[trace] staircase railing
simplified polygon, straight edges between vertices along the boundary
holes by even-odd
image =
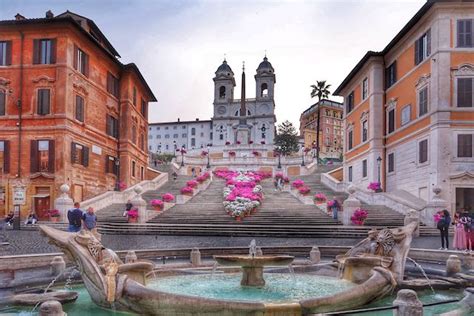
[[[343,182],[338,180],[332,176],[331,177],[331,173],[334,173],[342,170],[343,166],[338,168],[330,171],[330,172],[321,174],[321,182],[332,190],[336,192],[346,192],[346,186]]]

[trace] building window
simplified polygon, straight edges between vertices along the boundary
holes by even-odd
[[[161,135],[156,135],[157,140],[158,139],[161,139]]]
[[[136,105],[137,101],[137,91],[136,87],[133,87],[133,105],[135,105],[136,107],[137,103]]]
[[[225,86],[221,86],[219,89],[219,97],[220,99],[224,99],[226,95],[226,90]]]
[[[176,139],[180,136],[178,134],[174,134],[173,137],[174,138]]]
[[[424,163],[428,161],[428,140],[426,139],[424,140],[423,140],[418,143],[419,151],[419,164]]]
[[[457,81],[457,106],[460,107],[473,107],[473,82],[474,82],[473,78],[458,78]]]
[[[144,180],[144,168],[142,165],[140,168],[141,172],[140,179],[143,180]]]
[[[145,138],[143,134],[140,134],[140,149],[143,150],[145,149]]]
[[[427,113],[428,113],[428,87],[424,87],[418,92],[419,112],[419,118]]]
[[[134,161],[132,161],[132,167],[131,165],[132,169],[132,177],[135,177],[136,175],[136,162]]]
[[[39,171],[42,172],[48,172],[49,168],[49,141],[47,140],[42,140],[38,141],[38,146],[39,166]]]
[[[184,132],[182,135],[182,138],[186,138],[187,136],[186,132],[185,134]]]
[[[457,157],[467,157],[472,158],[473,156],[473,152],[472,148],[473,146],[473,134],[458,134],[457,137]]]
[[[109,72],[107,74],[107,91],[114,96],[118,98],[119,96],[119,79],[117,78]]]
[[[76,99],[75,116],[76,120],[83,122],[84,122],[84,100],[81,96],[77,95],[76,94]]]
[[[193,147],[197,145],[195,145],[196,141],[195,143],[195,138],[191,138],[191,146]]]
[[[89,148],[83,145],[73,142],[71,144],[71,161],[73,164],[77,164],[82,165],[87,168],[89,161]]]
[[[158,126],[157,125],[156,130],[160,130],[160,127]]]
[[[50,89],[38,89],[37,100],[37,113],[40,115],[45,115],[50,114]]]
[[[352,110],[354,106],[354,91],[353,91],[348,95],[347,99],[346,108],[346,113],[350,113]]]
[[[168,130],[170,128],[167,126],[166,125],[165,130]]]
[[[134,125],[132,125],[132,133],[131,138],[132,136],[132,142],[135,144],[137,144],[137,127]]]
[[[182,129],[186,129],[186,126],[184,125],[182,125]]]
[[[56,61],[56,39],[34,39],[33,42],[33,64],[54,64]]]
[[[147,118],[147,103],[143,98],[141,101],[141,113],[143,116],[143,117]]]
[[[177,130],[177,126],[173,126],[173,130]]]
[[[223,140],[224,139],[224,135],[223,134],[219,134],[219,140]]]
[[[366,142],[368,138],[368,120],[364,120],[362,123],[362,142]]]
[[[396,66],[396,61],[395,61],[387,68],[386,69],[386,88],[388,88],[392,86],[397,81]]]
[[[353,132],[351,129],[348,133],[348,150],[351,150],[353,147]]]
[[[348,169],[348,181],[351,182],[353,181],[352,170],[353,170],[352,166],[349,166]]]
[[[4,116],[6,113],[6,92],[4,90],[0,90],[0,116]]]
[[[401,112],[401,124],[402,126],[406,124],[410,121],[411,115],[411,105],[408,105],[404,107]]]
[[[10,158],[9,147],[9,141],[3,140],[1,141],[0,142],[0,174],[4,174],[9,173],[9,162]]]
[[[74,67],[75,69],[81,73],[86,76],[88,76],[89,70],[89,56],[83,51],[76,46],[75,52]]]
[[[165,139],[169,139],[170,137],[169,133],[168,135],[167,133],[165,136]]]
[[[362,99],[365,100],[368,96],[368,78],[365,78],[362,83]]]
[[[390,109],[388,113],[388,127],[387,125],[388,130],[388,134],[394,132],[395,128],[395,109]]]
[[[367,176],[367,160],[363,160],[362,163],[362,178],[366,178]]]
[[[415,65],[419,64],[431,54],[431,34],[429,29],[428,31],[419,38],[415,43]]]
[[[200,135],[202,137],[204,137],[204,132],[201,132]]]
[[[196,129],[195,128],[191,128],[191,135],[194,136],[195,136],[196,132]]]
[[[167,145],[169,144],[165,145],[165,149],[168,150],[169,149],[169,145]]]
[[[108,115],[106,117],[106,131],[107,135],[111,136],[115,138],[118,138],[118,121],[115,117]]]
[[[54,146],[54,140],[31,140],[31,155],[30,160],[31,166],[30,170],[32,173],[39,172],[43,172],[54,173],[54,161],[55,163],[54,154],[55,153]]]
[[[106,173],[109,173],[117,175],[118,171],[118,164],[116,163],[117,159],[117,158],[114,157],[109,155],[106,155]]]
[[[267,83],[263,83],[261,86],[261,97],[268,97],[268,88]]]
[[[473,20],[471,19],[463,19],[457,21],[457,47],[473,47],[473,32],[472,25]]]
[[[390,153],[389,155],[388,153],[388,171],[389,173],[394,172],[395,168],[394,161],[394,153]]]
[[[4,66],[11,65],[11,41],[0,41],[0,66]]]

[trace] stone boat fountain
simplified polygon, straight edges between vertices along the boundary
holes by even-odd
[[[276,315],[299,315],[344,310],[359,307],[378,299],[392,292],[403,279],[405,260],[410,247],[413,233],[417,227],[416,222],[403,227],[370,232],[368,237],[342,256],[337,257],[336,262],[320,265],[317,270],[303,275],[301,279],[320,273],[333,278],[335,284],[345,282],[351,285],[333,294],[311,297],[303,297],[287,301],[248,301],[211,298],[166,292],[147,285],[147,276],[154,266],[149,262],[139,262],[124,264],[113,251],[105,248],[95,237],[88,233],[68,233],[45,226],[40,226],[41,231],[75,263],[81,273],[84,284],[94,302],[101,307],[147,315]],[[251,256],[215,256],[216,261],[224,265],[242,266],[243,274],[242,284],[256,286],[255,290],[264,285],[263,270],[264,265],[289,265],[294,257],[286,256]],[[153,282],[159,284],[165,280],[157,277]],[[319,283],[311,283],[310,287],[318,289]],[[180,275],[181,279],[191,278],[191,275]],[[272,287],[270,280],[265,287]]]

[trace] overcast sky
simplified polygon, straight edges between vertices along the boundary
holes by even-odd
[[[423,4],[425,0],[371,1],[314,0],[310,1],[251,1],[247,0],[215,1],[192,1],[124,0],[42,1],[0,0],[0,19],[12,19],[17,12],[29,18],[44,17],[44,13],[50,8],[55,15],[69,10],[93,19],[120,54],[124,63],[133,62],[137,64],[159,101],[150,105],[150,122],[180,120],[208,119],[212,116],[213,88],[213,75],[225,55],[236,76],[235,98],[239,98],[242,61],[246,64],[247,97],[255,97],[255,86],[253,76],[266,51],[269,60],[275,69],[277,83],[275,87],[276,117],[279,122],[288,119],[299,127],[299,114],[316,101],[310,98],[310,86],[317,80],[327,80],[332,86],[331,92],[338,86],[367,50],[382,50]]]

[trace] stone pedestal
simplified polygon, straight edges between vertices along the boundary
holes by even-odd
[[[57,198],[55,199],[54,204],[54,208],[58,210],[60,213],[60,221],[63,222],[68,222],[67,218],[67,214],[68,210],[72,209],[74,205],[73,199],[69,197],[68,193],[70,189],[70,187],[66,184],[64,184],[60,186],[61,195]]]
[[[474,269],[474,254],[470,253],[472,254],[465,254],[463,259],[463,263],[464,267],[471,270]]]
[[[419,226],[420,220],[419,213],[415,210],[412,209],[405,215],[404,220],[404,224],[405,226],[413,222],[416,222],[418,226],[414,232],[413,233],[413,237],[419,237],[420,235]]]
[[[132,263],[137,262],[138,259],[136,254],[135,251],[131,251],[133,250],[129,251],[128,251],[125,258],[125,263]]]
[[[190,255],[191,262],[192,266],[197,266],[201,265],[201,254],[198,248],[193,248]]]
[[[38,315],[41,316],[61,316],[66,315],[63,311],[61,303],[57,301],[50,300],[43,303],[40,306]]]
[[[265,285],[265,281],[263,277],[263,267],[261,266],[252,267],[254,266],[250,267],[242,267],[242,271],[243,273],[241,281],[241,285],[243,286],[247,286],[262,287]]]
[[[140,195],[142,191],[143,190],[141,186],[137,185],[134,189],[134,191],[136,195],[131,201],[133,207],[138,209],[138,222],[141,223],[145,223],[148,219],[147,207],[146,202]]]
[[[257,246],[256,249],[256,256],[263,256],[263,252],[261,248],[262,247]]]
[[[310,252],[310,259],[311,263],[316,264],[320,262],[321,258],[321,254],[319,248],[317,246],[313,246]]]
[[[450,255],[447,260],[446,263],[446,274],[449,276],[453,275],[457,273],[461,272],[461,262],[460,258],[456,255]]]
[[[434,215],[439,211],[444,209],[448,209],[450,203],[440,198],[441,189],[438,187],[434,187],[433,190],[434,195],[432,199],[428,202],[426,206],[420,213],[420,220],[426,225],[432,227],[436,227],[436,224],[434,220]]]
[[[61,256],[57,256],[55,257],[54,257],[50,264],[50,271],[52,276],[58,276],[63,273],[66,267],[66,264],[64,260]]]
[[[407,289],[403,289],[397,292],[397,298],[393,302],[393,306],[397,306],[398,308],[392,311],[394,316],[423,316],[423,303],[419,300],[415,291]]]
[[[250,137],[250,130],[248,126],[246,125],[239,125],[237,128],[236,135],[236,139],[238,143],[239,141],[241,145],[248,145]]]
[[[349,196],[343,203],[343,211],[340,217],[342,221],[343,225],[352,225],[352,223],[351,218],[356,209],[360,208],[361,204],[361,202],[354,196],[355,190],[355,189],[351,184],[348,189]]]

